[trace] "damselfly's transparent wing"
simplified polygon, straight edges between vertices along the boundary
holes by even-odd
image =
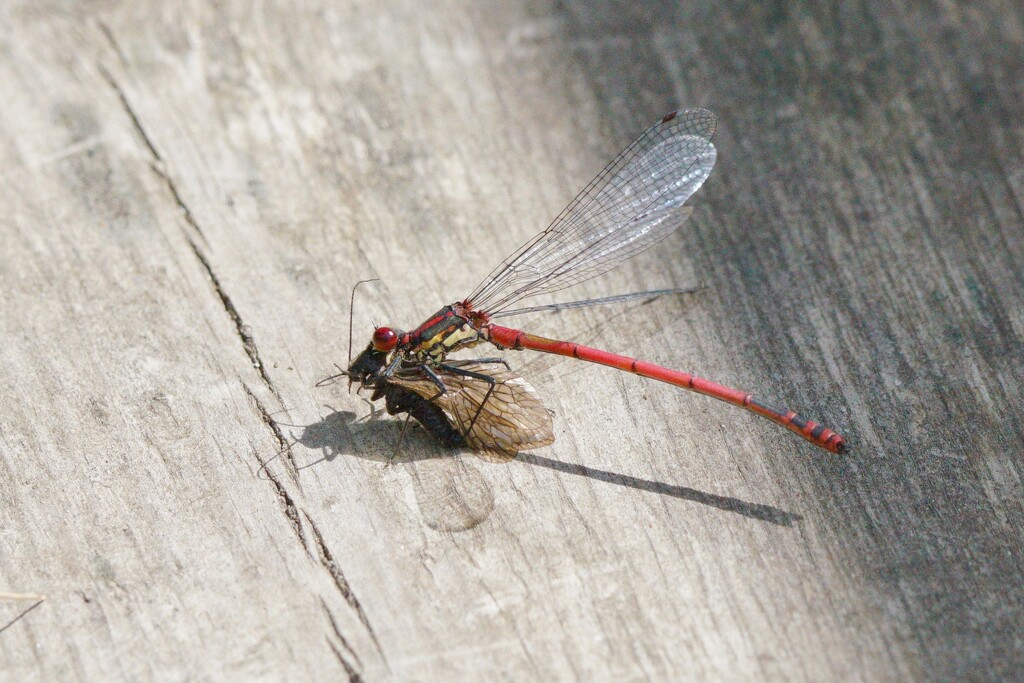
[[[683,205],[708,177],[715,163],[716,151],[711,141],[716,125],[715,116],[707,110],[698,109],[671,113],[646,131],[622,152],[567,206],[548,228],[523,246],[494,270],[467,299],[476,310],[495,313],[526,297],[562,289],[599,275],[663,239],[686,221],[692,210]]]
[[[508,371],[501,365],[483,364],[470,360],[448,362],[448,365],[472,372],[487,378],[465,376],[435,365],[431,368],[445,386],[446,392],[439,395],[438,387],[419,367],[402,370],[387,380],[430,400],[444,412],[454,428],[461,433],[470,447],[476,450],[506,459],[514,457],[517,452],[550,445],[554,440],[551,414],[538,399],[535,390],[522,378]]]

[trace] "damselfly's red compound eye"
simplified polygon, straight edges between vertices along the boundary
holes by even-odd
[[[390,351],[395,348],[398,340],[398,335],[393,329],[386,327],[379,327],[374,332],[372,338],[372,346],[378,351]]]

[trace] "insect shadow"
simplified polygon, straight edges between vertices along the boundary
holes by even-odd
[[[381,462],[404,463],[441,458],[450,458],[461,451],[446,448],[439,444],[415,423],[410,423],[402,436],[403,425],[401,421],[370,418],[358,418],[352,411],[331,411],[319,421],[305,426],[295,426],[303,431],[293,441],[312,450],[319,450],[323,457],[296,468],[302,469],[333,460],[343,454]],[[719,495],[684,486],[654,481],[552,459],[527,452],[520,452],[515,459],[519,462],[620,486],[694,502],[753,519],[782,526],[792,526],[803,519],[801,515],[768,505],[748,502],[737,498]],[[389,459],[387,448],[359,448],[357,444],[397,444],[401,437],[403,446]]]
[[[295,467],[300,470],[325,462],[331,462],[340,455],[349,455],[385,463],[399,464],[442,457],[451,452],[437,446],[436,442],[420,427],[410,425],[403,437],[403,446],[390,454],[387,448],[366,448],[374,444],[397,444],[397,434],[403,429],[401,421],[378,419],[379,412],[361,418],[351,411],[336,411],[327,406],[329,412],[320,421],[307,425],[288,425],[277,421],[280,426],[294,427],[302,431],[297,435],[292,434],[292,445],[299,444],[308,449],[320,451],[321,458]]]

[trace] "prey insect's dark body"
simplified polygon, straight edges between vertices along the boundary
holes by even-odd
[[[416,394],[397,385],[384,381],[377,384],[371,397],[372,402],[384,397],[386,411],[391,415],[407,413],[421,425],[430,434],[444,445],[450,447],[461,447],[466,445],[464,437],[451,424],[441,409],[434,403]]]
[[[349,377],[360,383],[360,387],[368,387],[373,389],[370,400],[374,402],[384,398],[386,412],[390,415],[407,414],[418,422],[426,431],[443,444],[450,447],[461,447],[466,445],[463,435],[455,429],[441,408],[433,402],[389,380],[381,373],[387,361],[387,353],[375,350],[371,344],[356,359],[349,367]]]

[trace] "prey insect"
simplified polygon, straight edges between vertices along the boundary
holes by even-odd
[[[558,291],[606,272],[632,256],[658,243],[686,222],[693,210],[683,204],[703,185],[714,166],[717,153],[712,141],[717,120],[710,111],[699,109],[669,113],[625,149],[542,231],[494,269],[468,297],[442,308],[415,329],[403,332],[387,326],[376,327],[369,345],[342,374],[373,393],[370,400],[384,399],[389,413],[407,413],[442,442],[507,455],[553,443],[551,417],[527,382],[510,371],[502,359],[450,360],[448,355],[486,342],[502,350],[533,350],[580,359],[640,375],[725,401],[783,426],[817,446],[836,453],[844,451],[846,441],[835,431],[786,409],[756,399],[750,394],[689,374],[572,342],[549,339],[495,324],[496,319],[532,312],[636,301],[688,290],[656,290],[570,303],[514,308],[515,303],[532,296]]]
[[[509,371],[506,363],[500,359],[450,360],[431,366],[418,363],[401,363],[387,373],[387,352],[377,350],[371,345],[361,353],[343,374],[362,387],[372,387],[371,402],[384,398],[386,411],[391,415],[406,413],[443,444],[454,447],[465,446],[502,458],[513,457],[517,452],[551,444],[554,440],[551,415],[540,402],[533,389],[526,381]]]

